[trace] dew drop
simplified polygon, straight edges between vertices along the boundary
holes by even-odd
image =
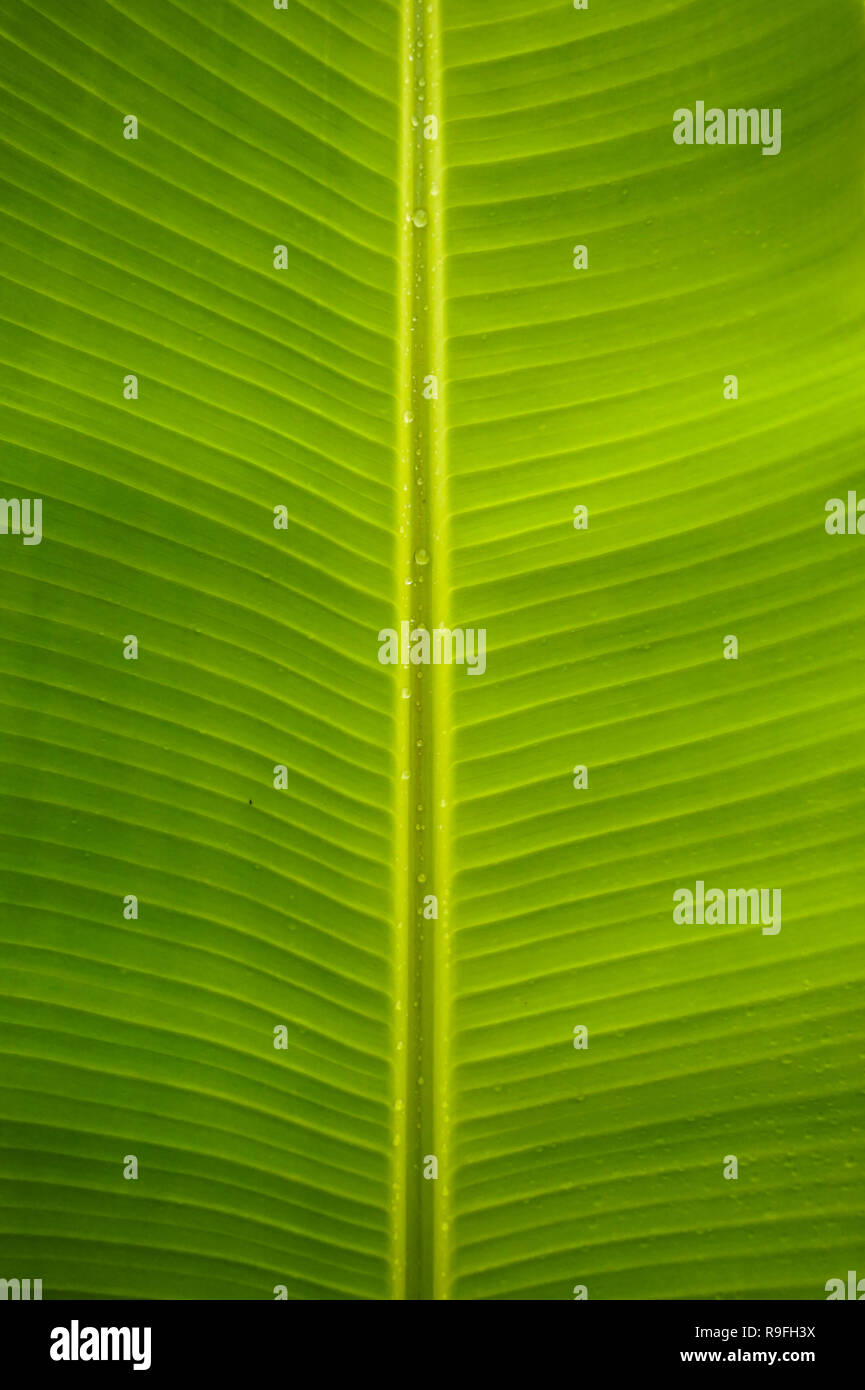
[[[411,219],[414,225],[419,228],[426,226],[427,222],[427,213],[422,209],[417,209],[413,214]]]
[[[429,563],[430,557],[426,549],[421,548],[414,552],[415,563],[420,566],[424,566]]]

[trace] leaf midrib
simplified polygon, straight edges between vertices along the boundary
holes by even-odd
[[[449,667],[397,668],[395,686],[397,734],[397,852],[395,857],[396,921],[394,1150],[392,1230],[393,1248],[392,1297],[411,1301],[448,1297],[450,1153],[448,1075],[449,992],[448,975],[449,889]],[[446,518],[445,397],[446,393],[443,220],[443,133],[439,0],[402,0],[401,90],[402,104],[399,253],[397,444],[398,448],[396,620],[430,628],[449,623]],[[423,114],[437,115],[438,140],[424,139]],[[438,899],[438,919],[425,921],[422,902],[429,893]],[[423,398],[424,377],[438,378],[438,400]],[[422,1176],[427,1154],[439,1161],[436,1181]],[[425,227],[415,227],[411,215],[420,207],[428,214]],[[431,560],[419,566],[413,557],[423,548]]]

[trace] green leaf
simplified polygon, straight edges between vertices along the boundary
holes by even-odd
[[[0,1278],[42,1278],[45,1298],[567,1299],[814,1298],[863,1259],[861,849],[865,751],[861,646],[863,539],[826,532],[826,502],[865,490],[863,475],[865,22],[859,0],[812,4],[532,0],[245,0],[0,0],[2,497],[43,500],[41,544],[0,534],[0,796]],[[782,111],[782,147],[674,143],[674,112],[697,107]],[[381,663],[381,632],[405,624],[486,632],[486,666]],[[675,920],[674,892],[780,889],[781,927]]]

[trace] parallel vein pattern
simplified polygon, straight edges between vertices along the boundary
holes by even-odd
[[[863,327],[863,18],[859,4],[838,3],[823,15],[816,44],[810,6],[594,3],[584,12],[547,0],[444,0],[450,492],[454,621],[488,628],[488,674],[455,687],[453,1298],[570,1299],[581,1284],[590,1298],[823,1298],[825,1279],[861,1260],[862,890],[857,869],[863,826],[862,554],[854,538],[826,536],[823,503],[861,484]],[[783,107],[783,152],[674,146],[672,112],[703,99],[707,106]],[[773,938],[750,926],[674,925],[671,892],[700,878],[709,886],[782,886],[784,926]],[[739,661],[721,659],[726,634],[739,637]],[[723,399],[726,374],[739,376],[739,400]],[[728,1154],[739,1156],[739,1180],[721,1176]],[[588,529],[572,526],[576,505],[588,507]],[[588,788],[574,789],[575,766],[588,767]],[[588,1048],[573,1048],[577,1025],[588,1028]],[[588,268],[574,269],[578,245],[588,248]]]
[[[375,660],[374,632],[393,620],[398,19],[391,4],[298,6],[283,15],[257,4],[1,2],[3,138],[2,495],[44,498],[44,543],[32,548],[9,534],[3,540],[0,892],[3,972],[0,1154],[3,1274],[32,1270],[43,1278],[45,1297],[267,1298],[387,1298],[391,1293],[394,717],[390,686]],[[138,661],[123,660],[125,635],[139,637]],[[123,1179],[125,1155],[138,1156],[138,1181]],[[138,117],[138,140],[122,138],[126,114]],[[138,897],[138,918],[123,918],[126,895]],[[138,377],[138,399],[123,397],[128,373]],[[276,245],[287,246],[287,268],[275,269]],[[288,769],[285,790],[274,788],[275,766]]]

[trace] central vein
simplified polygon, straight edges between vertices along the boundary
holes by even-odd
[[[393,1287],[394,1297],[415,1300],[449,1296],[448,1248],[450,1172],[448,1093],[449,986],[449,785],[450,667],[411,664],[400,669],[398,699],[397,983]],[[398,448],[399,472],[398,619],[412,630],[448,624],[445,447],[445,347],[442,208],[443,162],[438,0],[403,0],[400,231]]]

